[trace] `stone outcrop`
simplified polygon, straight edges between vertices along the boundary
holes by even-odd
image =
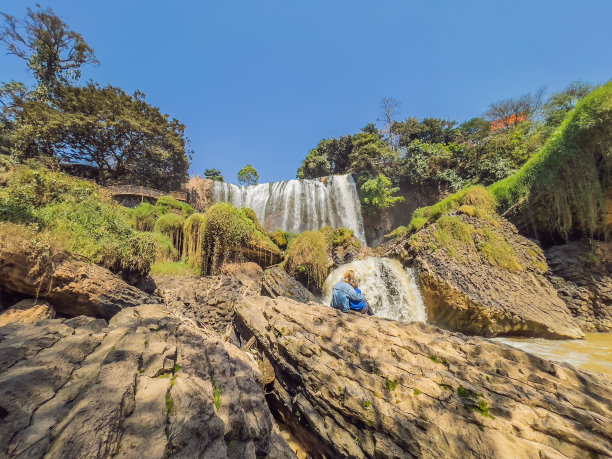
[[[292,300],[247,297],[236,306],[236,327],[243,341],[255,339],[258,355],[271,363],[276,375],[267,387],[269,404],[309,449],[313,457],[444,457],[517,458],[612,457],[612,385],[601,377],[569,366],[550,362],[505,345],[446,331],[421,323],[408,324],[355,314],[343,314],[323,305],[312,305],[308,308]]]
[[[80,261],[45,244],[40,244],[15,234],[10,236],[4,236],[0,242],[0,284],[4,290],[47,300],[53,305],[56,311],[70,316],[85,315],[109,318],[126,307],[154,301],[149,295],[119,279],[108,270],[97,265]]]
[[[263,270],[257,263],[251,262],[243,262],[241,263],[237,262],[235,263],[228,263],[222,266],[221,273],[226,276],[233,277],[249,287],[250,291],[254,293],[260,293],[262,288],[263,278]]]
[[[0,327],[13,323],[35,323],[43,320],[55,318],[56,314],[54,309],[48,302],[34,299],[27,299],[19,302],[10,308],[0,313]]]
[[[561,299],[565,302],[571,313],[575,317],[583,331],[594,332],[607,332],[612,331],[612,259],[612,243],[593,241],[589,243],[582,241],[577,241],[545,249],[545,255],[551,272],[548,278],[557,290]]]
[[[127,458],[198,457],[262,457],[281,458],[292,457],[293,453],[281,436],[266,403],[262,385],[264,376],[248,354],[197,327],[178,313],[164,310],[162,305],[144,305],[120,311],[108,325],[105,320],[82,317],[65,320],[47,320],[34,325],[9,325],[0,329],[0,457],[123,457]]]
[[[298,281],[292,277],[283,270],[278,267],[273,267],[268,269],[264,272],[263,281],[262,293],[267,296],[274,298],[281,296],[289,298],[303,303],[307,303],[311,301],[316,301],[316,297]]]
[[[412,236],[408,236],[388,247],[390,253],[416,266],[428,315],[428,322],[447,329],[468,334],[486,336],[511,335],[541,337],[556,339],[584,337],[582,331],[553,286],[545,276],[547,270],[546,261],[540,248],[536,244],[520,235],[512,224],[503,219],[496,220],[493,225],[478,218],[454,213],[451,217],[471,228],[473,233],[469,240],[455,243],[452,254],[441,247],[436,238],[438,223],[432,224]],[[512,256],[513,270],[489,260],[479,248],[483,246],[487,232],[493,232],[497,252],[493,256]]]
[[[186,186],[188,197],[188,203],[198,212],[204,213],[213,203],[213,187],[214,183],[213,180],[207,179],[203,179],[199,176],[190,178]]]

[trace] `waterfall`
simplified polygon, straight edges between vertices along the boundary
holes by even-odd
[[[247,186],[239,186],[223,182],[213,182],[213,202],[229,202],[238,207],[249,207],[253,209],[265,229],[269,231],[282,230],[294,233],[300,233],[306,230],[315,230],[329,225],[335,228],[344,227],[351,229],[357,238],[365,243],[365,233],[358,194],[353,178],[349,175],[337,175],[318,180],[292,180]]]
[[[377,316],[404,322],[426,321],[426,312],[421,295],[414,278],[414,273],[412,268],[405,269],[398,261],[386,258],[368,257],[368,258],[343,265],[336,269],[328,276],[323,288],[323,298],[324,304],[330,304],[331,300],[333,285],[341,279],[346,271],[350,269],[354,271],[359,281],[359,287],[368,300],[373,312]]]

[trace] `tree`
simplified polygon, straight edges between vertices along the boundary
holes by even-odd
[[[220,171],[216,169],[206,169],[204,173],[205,177],[206,178],[211,179],[215,181],[219,181],[223,183],[224,179]]]
[[[551,130],[559,126],[569,112],[575,107],[577,103],[594,89],[595,85],[589,83],[585,83],[581,81],[573,81],[568,87],[561,91],[550,96],[543,106],[543,115],[545,126]]]
[[[312,149],[303,161],[297,172],[297,177],[301,179],[311,179],[330,175],[331,171],[331,167],[326,152],[318,148]],[[321,141],[318,146],[320,146],[325,141]]]
[[[360,190],[361,199],[364,210],[369,213],[377,213],[394,205],[405,200],[400,196],[391,196],[395,193],[399,191],[399,187],[392,187],[392,183],[390,179],[383,174],[379,174],[376,178],[370,179],[363,184]]]
[[[397,140],[392,128],[394,123],[394,118],[397,114],[401,105],[399,101],[392,97],[386,97],[381,100],[380,106],[382,119],[384,123],[383,133],[387,134],[387,140],[392,150],[397,150]]]
[[[8,52],[26,61],[28,66],[39,83],[39,88],[47,95],[61,87],[79,79],[81,75],[81,66],[85,64],[99,64],[91,47],[86,43],[81,35],[70,29],[50,8],[34,11],[28,7],[25,19],[21,20],[1,12],[6,24],[0,28],[0,41],[6,44]]]
[[[186,179],[189,162],[188,142],[184,134],[185,126],[175,119],[171,119],[157,108],[148,104],[143,93],[139,92],[130,95],[118,88],[110,86],[104,87],[91,83],[84,87],[65,86],[59,95],[50,103],[38,100],[15,98],[12,104],[13,118],[12,138],[14,153],[22,158],[36,157],[43,155],[56,157],[63,163],[93,164],[97,167],[100,183],[126,183],[144,185],[164,189],[179,187]]]
[[[491,104],[484,116],[490,121],[498,121],[502,128],[504,128],[522,121],[533,117],[541,108],[545,89],[541,88],[533,94],[529,93],[518,97],[505,99]]]
[[[252,185],[257,185],[259,178],[259,176],[256,170],[252,165],[248,164],[248,165],[241,169],[238,173],[238,180],[241,185],[245,186]]]
[[[350,165],[353,170],[359,174],[359,180],[363,181],[373,176],[377,170],[394,157],[394,154],[386,143],[376,134],[371,134],[363,132],[353,136],[353,149],[349,157],[350,161]]]

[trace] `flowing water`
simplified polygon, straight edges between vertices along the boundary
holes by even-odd
[[[328,277],[323,288],[323,300],[325,304],[330,304],[331,300],[333,285],[343,277],[345,271],[350,269],[355,272],[359,281],[359,287],[371,306],[373,313],[377,316],[404,322],[426,321],[426,312],[420,292],[414,279],[413,269],[406,269],[396,260],[386,258],[368,257],[368,258],[343,265],[332,272]]]
[[[223,182],[214,182],[213,191],[214,202],[229,202],[238,207],[249,207],[253,209],[261,223],[267,231],[281,230],[298,233],[308,230],[316,230],[328,225],[336,228],[345,227],[351,229],[357,238],[365,243],[365,234],[360,203],[355,183],[351,175],[337,175],[318,180],[292,180],[248,186],[239,186]]]
[[[495,338],[494,341],[505,343],[548,360],[567,362],[578,368],[604,373],[612,379],[612,333],[585,333],[585,339],[579,340],[549,340],[538,338]]]

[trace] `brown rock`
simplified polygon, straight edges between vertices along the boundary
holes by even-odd
[[[132,458],[195,457],[293,457],[293,453],[280,435],[267,405],[261,384],[262,376],[253,360],[230,343],[225,343],[159,305],[144,305],[123,310],[113,318],[108,326],[102,319],[80,318],[68,320],[51,320],[39,324],[11,325],[0,329],[0,353],[15,354],[10,348],[30,347],[33,352],[19,355],[11,365],[0,367],[0,457],[117,457]]]
[[[235,278],[242,282],[243,284],[248,286],[253,293],[259,294],[261,291],[263,279],[263,269],[257,264],[253,262],[246,262],[242,263],[230,263],[223,265],[221,271],[223,275]]]
[[[408,253],[417,269],[428,314],[428,322],[450,330],[484,336],[513,335],[542,337],[555,339],[583,337],[583,333],[553,286],[544,275],[547,269],[545,259],[540,248],[534,243],[519,235],[513,225],[501,218],[492,224],[477,218],[459,214],[450,215],[473,228],[472,245],[467,242],[456,243],[451,254],[436,240],[437,222],[419,231],[413,239],[404,238],[403,257]],[[505,260],[512,269],[489,260],[478,248],[484,243],[487,232],[497,238],[499,256],[511,254],[514,258]]]
[[[34,299],[27,299],[19,302],[7,310],[0,312],[0,327],[13,323],[34,323],[42,321],[42,320],[55,318],[56,313],[52,306],[48,302]]]
[[[263,287],[262,291],[264,295],[274,298],[281,296],[305,303],[312,301],[316,301],[316,297],[298,281],[292,277],[283,270],[278,267],[273,267],[266,270],[263,277]]]
[[[308,308],[292,300],[248,297],[236,306],[236,325],[243,340],[255,335],[258,348],[274,366],[276,378],[269,389],[269,403],[315,457],[479,457],[483,458],[602,457],[612,456],[612,385],[600,376],[544,360],[505,345],[446,331],[421,323],[403,323],[351,313],[345,314],[322,305],[312,305]]]
[[[25,237],[14,234],[9,237],[4,236],[0,242],[0,284],[4,290],[48,300],[58,312],[72,316],[85,315],[109,318],[126,307],[154,301],[149,295],[119,279],[108,270],[99,266],[76,260],[67,253],[59,251],[48,245],[35,243]]]
[[[188,197],[188,202],[197,212],[204,213],[213,203],[213,187],[214,183],[213,180],[191,177],[186,186]]]

